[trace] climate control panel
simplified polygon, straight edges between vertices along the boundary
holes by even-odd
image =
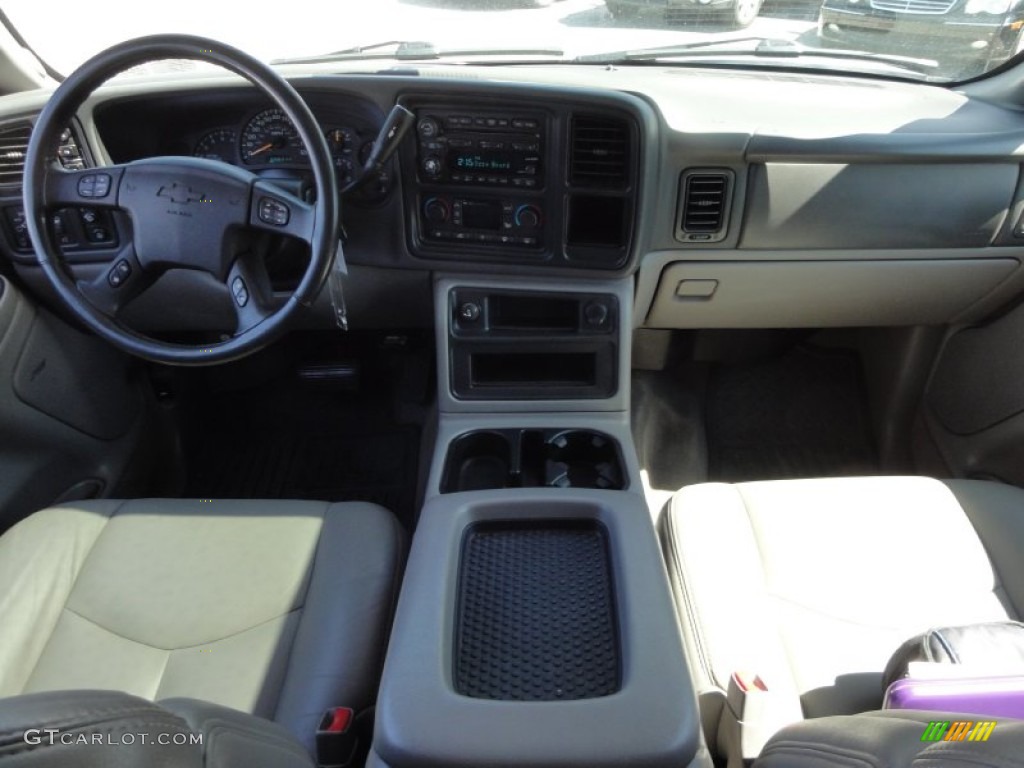
[[[419,209],[421,237],[427,241],[472,243],[537,248],[543,247],[544,215],[538,200],[530,198],[504,197],[500,198],[466,197],[438,193],[421,195]]]

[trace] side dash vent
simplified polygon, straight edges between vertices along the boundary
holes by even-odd
[[[0,126],[0,186],[16,186],[22,183],[27,150],[33,125],[27,121],[17,121]],[[62,167],[69,170],[79,170],[85,167],[85,160],[78,141],[70,126],[61,133],[57,150],[57,156]]]
[[[592,116],[574,116],[571,121],[569,178],[572,185],[579,187],[611,189],[624,189],[629,181],[631,151],[629,126],[625,121],[613,118]]]
[[[677,239],[689,242],[718,242],[726,237],[734,176],[731,171],[722,169],[693,169],[684,172],[680,182],[680,210],[678,218]]]
[[[23,175],[25,160],[31,129],[31,124],[25,120],[0,126],[0,185],[20,185]]]

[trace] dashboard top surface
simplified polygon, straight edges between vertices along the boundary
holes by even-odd
[[[385,65],[367,62],[347,65],[288,65],[280,68],[310,105],[331,144],[340,177],[356,166],[393,103],[407,104],[417,115],[417,127],[406,138],[374,193],[345,200],[346,258],[351,265],[452,273],[586,279],[626,276],[679,259],[888,259],[915,250],[937,256],[989,255],[1017,258],[1024,245],[1011,230],[1024,201],[1016,187],[1024,133],[1020,110],[972,97],[968,90],[874,78],[732,68],[625,67],[582,65]],[[192,73],[114,81],[96,92],[78,112],[81,139],[100,163],[159,154],[211,153],[264,175],[301,178],[304,164],[260,94],[237,77],[215,73]],[[610,186],[580,184],[572,173],[578,126],[590,118],[611,119],[626,149],[622,177]],[[712,236],[687,231],[688,179],[708,173],[725,180],[723,223]],[[0,98],[0,121],[30,118],[46,99],[44,91]],[[528,143],[544,155],[537,163],[516,150],[511,121],[540,116]],[[506,126],[460,126],[458,117],[504,120]],[[440,120],[441,142],[419,133],[424,120]],[[474,175],[454,173],[451,163],[466,163]],[[18,190],[10,190],[0,205],[15,205]],[[434,175],[436,159],[453,178]],[[529,187],[515,176],[538,174]]]

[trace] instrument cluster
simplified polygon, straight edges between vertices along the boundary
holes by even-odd
[[[282,110],[269,107],[251,115],[239,126],[223,126],[206,132],[197,139],[191,149],[192,155],[247,167],[254,170],[274,168],[301,169],[308,166],[308,154],[294,126]],[[339,185],[343,186],[352,181],[368,155],[375,135],[365,128],[353,125],[332,123],[321,126],[336,170]],[[387,178],[375,180],[377,186],[386,185]]]

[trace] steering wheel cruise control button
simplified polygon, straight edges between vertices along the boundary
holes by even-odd
[[[240,307],[245,307],[249,300],[249,293],[244,280],[240,277],[235,277],[231,283],[231,291],[236,304]]]
[[[120,259],[113,267],[108,274],[108,282],[112,287],[117,288],[123,285],[132,274],[132,269],[130,263],[125,259]]]
[[[264,197],[259,201],[258,208],[258,215],[260,220],[265,223],[274,226],[284,226],[288,223],[290,216],[290,211],[287,205],[277,200],[268,197]]]
[[[90,174],[81,177],[78,182],[78,195],[84,198],[101,198],[105,197],[109,194],[111,186],[111,176],[104,173]]]

